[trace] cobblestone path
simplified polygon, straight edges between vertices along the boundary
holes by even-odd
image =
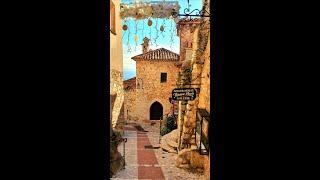
[[[124,179],[128,179],[161,180],[190,179],[199,180],[203,179],[203,175],[199,174],[195,174],[187,171],[183,169],[178,168],[174,165],[175,161],[176,154],[168,153],[163,151],[159,146],[159,123],[152,125],[149,123],[129,123],[125,127],[124,137],[127,138],[127,142],[125,144],[125,158],[126,164],[125,168],[117,173],[112,179],[117,180]],[[122,155],[124,153],[123,144],[120,144],[118,148],[119,151]],[[139,124],[141,127],[140,129]]]

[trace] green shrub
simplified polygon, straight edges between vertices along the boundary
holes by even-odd
[[[161,129],[161,136],[162,136],[170,132],[168,128],[165,126],[164,125]]]
[[[166,125],[167,127],[170,131],[170,132],[175,129],[177,128],[175,118],[173,116],[169,116],[168,118],[167,116],[167,121]]]
[[[161,136],[165,135],[165,134],[169,133],[173,130],[177,128],[176,121],[174,117],[173,116],[169,116],[168,118],[167,116],[166,122],[162,128],[161,131]]]

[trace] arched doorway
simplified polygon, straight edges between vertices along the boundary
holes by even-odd
[[[163,114],[163,107],[160,103],[156,101],[156,102],[153,103],[150,108],[150,120],[160,120],[160,118]]]

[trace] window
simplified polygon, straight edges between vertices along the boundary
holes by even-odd
[[[161,73],[161,83],[168,81],[167,80],[167,73]]]
[[[113,2],[111,0],[110,2],[110,31],[114,34],[116,34],[115,21],[115,6]]]

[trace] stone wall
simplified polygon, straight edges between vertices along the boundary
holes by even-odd
[[[115,127],[118,121],[120,121],[123,114],[123,108],[122,108],[124,101],[123,81],[122,72],[115,70],[111,70],[110,73],[110,97],[114,97],[115,99],[112,100],[111,103],[112,112],[111,117],[112,123],[112,127]]]
[[[125,118],[129,120],[138,120],[138,118],[135,111],[136,103],[136,90],[134,89],[124,90],[124,108]]]
[[[195,44],[193,37],[195,33],[194,31],[195,29],[199,24],[201,20],[199,19],[192,21],[186,21],[183,19],[181,19],[180,22],[179,21],[177,25],[178,31],[178,35],[180,38],[180,61],[184,61],[190,59],[190,57],[188,57],[188,50],[192,49]]]
[[[209,35],[209,39],[207,47],[203,56],[204,56],[204,62],[202,70],[201,79],[201,89],[199,97],[199,108],[201,108],[206,109],[209,113],[210,111],[210,33]]]
[[[180,131],[181,140],[179,140],[179,144],[181,149],[186,148],[190,148],[192,143],[193,136],[196,126],[196,113],[198,108],[203,108],[210,112],[210,45],[209,36],[210,34],[209,29],[209,25],[208,21],[203,21],[199,26],[195,26],[192,33],[188,36],[184,34],[181,38],[181,42],[185,42],[184,38],[187,38],[192,41],[192,53],[187,52],[185,56],[180,55],[180,57],[184,57],[187,62],[190,57],[190,65],[192,70],[191,77],[191,82],[192,86],[188,86],[201,90],[197,92],[197,97],[195,100],[187,102],[187,106],[180,105],[178,121],[178,127]],[[182,64],[182,69],[184,66]],[[180,28],[183,30],[183,27]]]

